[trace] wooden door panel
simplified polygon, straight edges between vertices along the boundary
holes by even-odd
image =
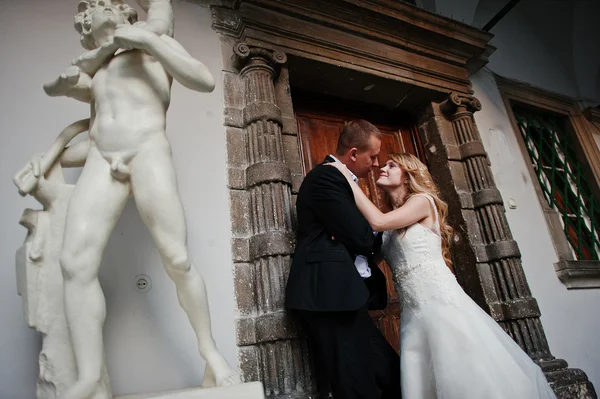
[[[403,147],[398,130],[390,130],[379,127],[382,134],[382,141],[381,150],[378,159],[381,167],[389,158],[389,154],[395,152],[403,152]],[[376,182],[379,177],[379,168],[371,172],[370,187],[372,185],[375,195],[370,195],[371,198],[381,211],[386,212],[391,210],[387,200],[383,191],[376,188]]]
[[[322,162],[327,155],[335,153],[338,138],[341,130],[339,120],[317,119],[308,115],[297,115],[297,120],[299,129],[302,133],[300,135],[302,151],[303,151],[303,173],[305,174],[317,165]]]
[[[418,130],[415,124],[407,128],[402,130],[400,136],[404,152],[407,152],[416,155],[424,162],[427,161],[423,158],[423,154],[418,137]]]
[[[353,119],[362,118],[372,121],[380,130],[382,134],[382,142],[381,151],[378,159],[381,166],[388,158],[391,152],[410,152],[414,154],[422,154],[414,123],[408,118],[404,118],[395,125],[387,123],[378,123],[364,114],[364,110],[352,109],[345,107],[341,112],[339,107],[330,107],[320,104],[311,108],[303,107],[296,110],[296,118],[298,127],[304,175],[323,160],[329,154],[334,154],[336,149],[339,135],[346,122]],[[397,352],[399,352],[399,324],[400,312],[397,293],[394,289],[391,271],[384,261],[378,265],[387,278],[388,306],[384,310],[370,312],[374,322]],[[359,179],[359,185],[368,196],[384,213],[390,209],[383,192],[375,185],[379,175],[379,168],[370,173],[368,177]]]

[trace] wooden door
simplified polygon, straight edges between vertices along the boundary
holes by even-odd
[[[349,120],[361,118],[368,120],[379,128],[382,134],[382,144],[379,159],[380,166],[388,159],[388,154],[394,152],[410,152],[422,158],[422,148],[419,141],[415,124],[409,116],[400,114],[390,115],[383,114],[377,110],[369,110],[345,104],[318,101],[303,98],[299,99],[294,98],[299,135],[299,140],[301,149],[304,175],[323,160],[329,154],[334,154],[337,146],[338,136],[344,125]],[[393,347],[399,353],[399,308],[398,297],[392,281],[391,271],[384,261],[379,266],[386,276],[389,301],[386,310],[371,312],[371,317]],[[376,187],[375,183],[379,173],[378,169],[371,172],[367,178],[361,178],[358,183],[362,189],[381,210],[385,212],[390,210],[382,191]]]

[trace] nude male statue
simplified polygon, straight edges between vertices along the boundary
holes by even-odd
[[[79,3],[82,39],[93,44],[103,57],[89,57],[94,65],[82,63],[72,75],[61,77],[51,89],[59,88],[64,92],[53,95],[66,95],[91,103],[89,141],[69,148],[73,154],[87,154],[83,170],[72,195],[67,213],[63,247],[60,258],[64,279],[65,308],[78,370],[78,380],[60,399],[80,399],[95,398],[94,393],[103,369],[103,347],[102,328],[105,317],[105,301],[98,279],[99,266],[110,235],[129,197],[133,194],[142,219],[150,231],[169,276],[175,283],[180,304],[186,313],[197,336],[199,351],[207,363],[203,385],[207,387],[229,385],[241,382],[239,376],[229,365],[217,349],[211,331],[209,309],[204,280],[193,265],[188,252],[185,216],[178,192],[170,145],[165,133],[166,114],[170,101],[170,90],[173,78],[190,89],[207,93],[214,89],[214,80],[207,68],[193,57],[174,39],[167,34],[158,35],[146,27],[131,25],[131,8],[120,0],[99,0]],[[28,178],[40,176],[39,166],[31,168]],[[116,48],[127,50],[113,55]]]

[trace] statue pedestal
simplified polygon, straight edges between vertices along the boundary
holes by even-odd
[[[251,382],[227,387],[211,388],[195,388],[183,390],[159,393],[154,393],[136,394],[116,397],[115,399],[264,399],[264,392],[262,383],[258,382]]]

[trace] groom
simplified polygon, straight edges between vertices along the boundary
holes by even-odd
[[[298,220],[296,248],[286,289],[286,309],[294,311],[304,323],[313,348],[317,378],[326,376],[335,399],[401,398],[399,357],[370,319],[368,310],[385,308],[387,304],[386,280],[383,274],[370,258],[377,246],[381,244],[381,235],[375,237],[369,224],[357,208],[351,188],[345,178],[337,169],[323,164],[339,160],[357,177],[366,177],[371,169],[379,166],[377,158],[381,145],[381,134],[375,126],[364,120],[356,120],[348,123],[341,131],[335,156],[331,155],[307,174],[300,188],[296,204]]]

